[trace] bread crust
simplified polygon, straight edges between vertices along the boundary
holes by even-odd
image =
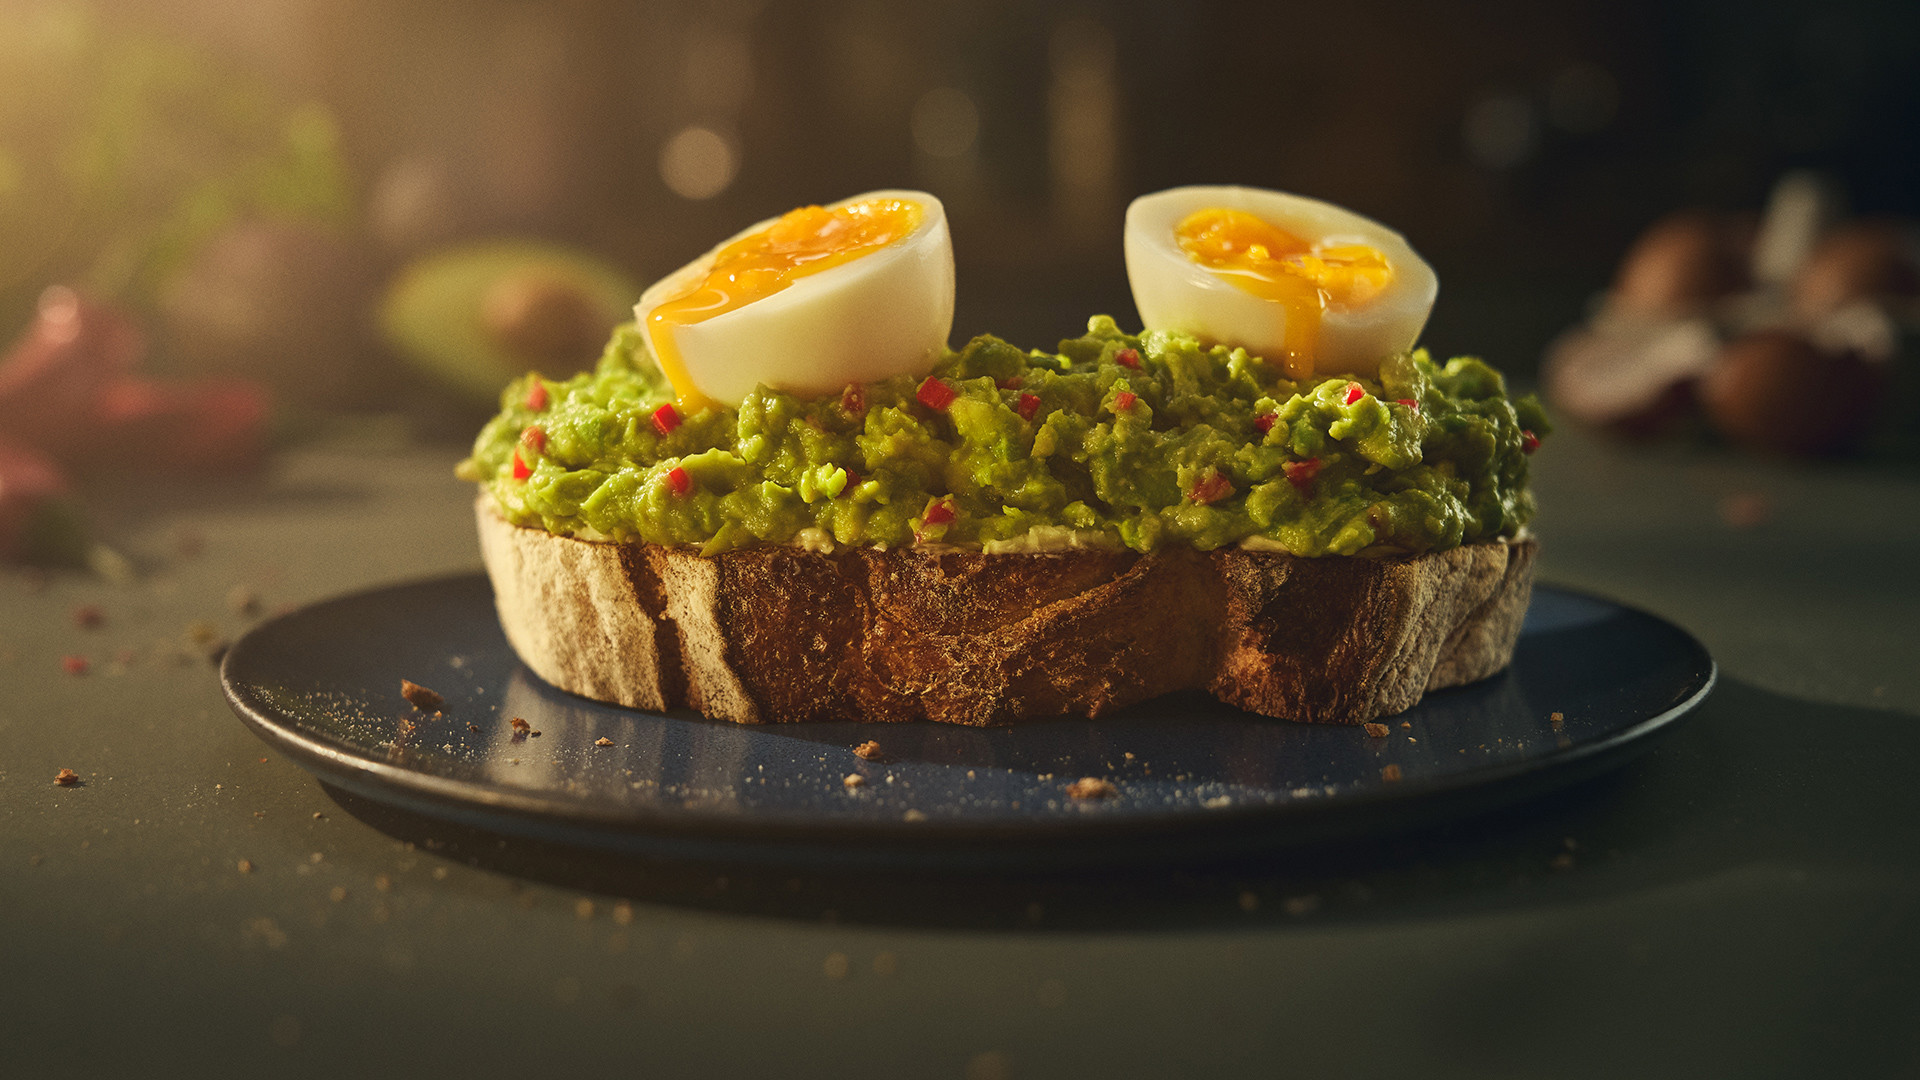
[[[1487,542],[1420,556],[1307,558],[1241,549],[985,554],[975,552],[844,548],[826,554],[782,545],[740,549],[712,557],[652,544],[591,542],[510,525],[484,493],[476,505],[482,552],[505,633],[522,660],[546,682],[582,696],[650,711],[686,705],[710,717],[746,723],[842,720],[999,724],[1069,715],[1096,717],[1173,690],[1199,689],[1248,712],[1305,721],[1357,724],[1411,708],[1425,692],[1489,677],[1509,664],[1530,594],[1536,545],[1531,539]]]

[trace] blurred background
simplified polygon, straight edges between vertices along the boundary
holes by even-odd
[[[0,0],[0,333],[84,337],[111,367],[238,394],[258,385],[281,410],[447,409],[464,432],[511,370],[587,364],[640,287],[753,220],[880,186],[921,186],[947,201],[960,268],[956,339],[989,330],[1026,346],[1049,346],[1099,311],[1135,321],[1121,260],[1120,215],[1133,195],[1183,183],[1233,181],[1333,199],[1400,229],[1437,268],[1444,286],[1426,340],[1439,353],[1475,352],[1526,378],[1556,335],[1585,318],[1641,230],[1680,207],[1758,214],[1780,176],[1812,169],[1829,214],[1900,218],[1920,212],[1920,6],[1906,3],[1697,0],[1329,4],[1148,0],[682,2],[678,0]],[[152,421],[168,382],[122,411]],[[21,408],[9,416],[0,374],[0,425],[26,430]]]

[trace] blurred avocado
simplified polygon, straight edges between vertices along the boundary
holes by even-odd
[[[509,379],[533,369],[558,378],[592,368],[614,326],[629,319],[640,289],[621,271],[590,255],[567,247],[533,241],[505,240],[470,244],[429,254],[407,266],[389,286],[379,317],[387,344],[410,363],[468,401],[491,408]]]

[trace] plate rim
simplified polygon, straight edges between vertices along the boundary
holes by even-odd
[[[810,815],[779,818],[725,816],[625,804],[618,811],[544,792],[520,792],[410,768],[357,753],[302,731],[302,724],[282,722],[232,671],[256,640],[283,623],[332,605],[373,599],[380,594],[480,582],[491,588],[483,572],[475,570],[381,584],[324,598],[260,622],[239,638],[221,659],[218,677],[228,705],[255,735],[318,777],[373,800],[443,808],[460,817],[509,818],[531,826],[582,828],[615,836],[705,841],[906,844],[916,847],[1011,841],[1041,846],[1221,831],[1268,830],[1353,816],[1377,815],[1383,810],[1456,796],[1493,795],[1533,779],[1543,791],[1562,787],[1620,764],[1705,701],[1719,683],[1719,664],[1705,644],[1683,627],[1643,609],[1578,588],[1538,582],[1534,587],[1601,604],[1654,622],[1674,632],[1704,660],[1706,674],[1692,693],[1654,714],[1598,738],[1522,759],[1499,762],[1440,778],[1415,778],[1344,792],[1337,798],[1239,804],[1219,809],[1182,808],[1145,815],[982,821],[928,816],[917,819],[834,819]],[[594,705],[616,710],[624,707],[570,694]],[[1522,792],[1491,801],[1501,804],[1526,795]]]

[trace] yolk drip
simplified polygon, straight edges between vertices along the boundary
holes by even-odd
[[[1394,274],[1383,253],[1361,244],[1316,246],[1245,211],[1209,207],[1187,216],[1175,229],[1177,243],[1197,263],[1221,275],[1243,291],[1280,304],[1286,314],[1281,362],[1291,378],[1299,379],[1312,375],[1322,313],[1328,305],[1357,306],[1368,303],[1390,283]]]
[[[851,261],[909,237],[918,227],[924,212],[918,202],[875,198],[828,209],[817,206],[802,207],[785,214],[767,228],[730,243],[718,251],[705,277],[683,294],[654,308],[647,317],[647,333],[656,358],[673,386],[683,411],[691,412],[715,403],[698,389],[687,370],[674,338],[673,328],[702,322],[784,290],[799,279]]]

